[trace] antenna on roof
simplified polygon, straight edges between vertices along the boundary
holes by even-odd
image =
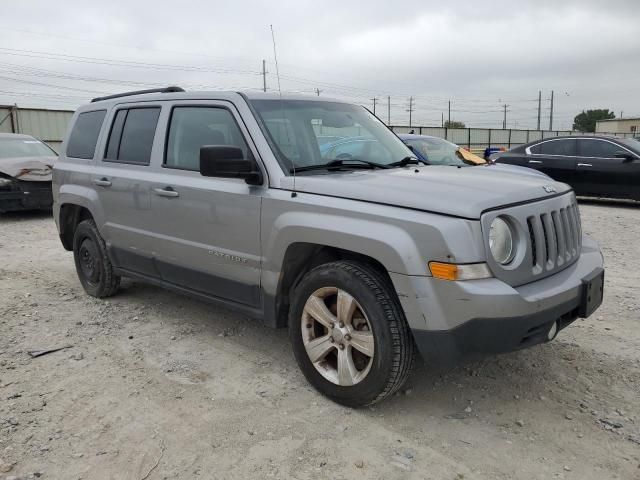
[[[279,72],[277,57],[276,44],[273,26],[271,23],[270,27],[273,45],[274,57],[278,86],[278,90],[281,109],[282,119],[284,124],[285,121],[284,108],[283,104]],[[291,160],[293,177],[293,190],[290,197],[297,197],[296,186],[296,177],[295,164],[293,160]],[[288,137],[288,130],[285,125],[283,125],[284,129]]]

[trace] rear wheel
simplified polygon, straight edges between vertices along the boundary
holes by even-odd
[[[111,263],[108,257],[105,243],[92,219],[81,221],[75,230],[73,246],[74,257],[77,274],[84,289],[89,295],[100,298],[111,296],[115,294],[120,284],[120,277],[115,274]]]
[[[340,261],[326,264],[313,269],[302,280],[295,291],[289,321],[290,336],[298,364],[308,380],[316,389],[336,402],[353,407],[372,404],[392,394],[403,385],[410,371],[414,357],[413,342],[396,294],[386,277],[374,268],[361,262]]]

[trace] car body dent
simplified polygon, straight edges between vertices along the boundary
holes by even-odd
[[[0,159],[0,172],[6,175],[22,181],[29,181],[50,182],[52,178],[52,170],[56,157],[26,157],[8,158]]]

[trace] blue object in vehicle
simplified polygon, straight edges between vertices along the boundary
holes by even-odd
[[[484,157],[487,161],[490,157],[490,155],[503,151],[504,150],[499,147],[487,147],[484,152]]]

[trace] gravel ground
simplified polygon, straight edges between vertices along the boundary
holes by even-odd
[[[640,302],[636,293],[640,268],[640,204],[586,201],[581,203],[584,230],[600,242],[606,259],[607,271],[604,306],[589,319],[576,322],[551,343],[438,373],[419,365],[402,393],[370,409],[350,410],[326,400],[309,387],[296,365],[285,332],[268,329],[235,313],[140,283],[125,281],[121,293],[105,302],[85,295],[75,275],[72,255],[61,247],[50,215],[21,213],[0,218],[0,478],[91,479],[291,478],[382,479],[640,479]],[[61,347],[68,348],[33,359],[27,351]]]

